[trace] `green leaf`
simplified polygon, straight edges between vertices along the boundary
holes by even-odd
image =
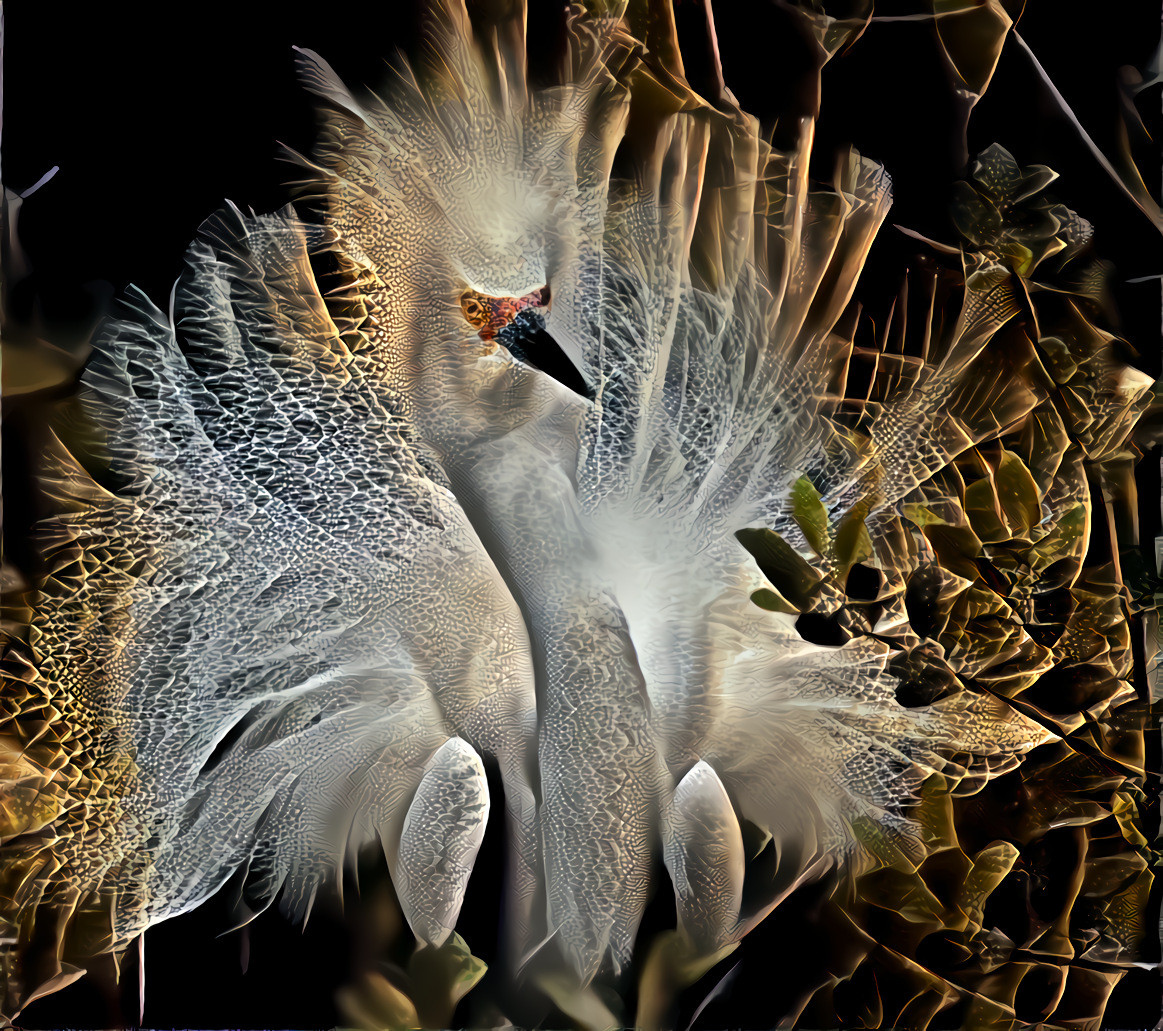
[[[337,994],[337,1000],[345,1018],[363,1027],[420,1028],[424,1026],[411,999],[378,971],[370,971],[355,984],[344,987]]]
[[[1037,571],[1042,571],[1061,559],[1068,558],[1079,558],[1084,551],[1087,543],[1087,527],[1088,513],[1085,505],[1079,504],[1063,515],[1051,531],[1030,550],[1030,565]]]
[[[939,14],[957,12],[949,17],[938,17],[936,21],[937,34],[949,64],[960,80],[966,93],[976,101],[986,90],[996,68],[1007,36],[1013,24],[1013,20],[1000,2],[991,0],[981,5],[951,4],[946,0],[934,0],[934,11]]]
[[[846,47],[863,33],[873,12],[873,0],[858,0],[844,5],[844,18],[829,15],[824,9],[824,5],[814,0],[808,0],[808,4],[799,8],[800,13],[807,19],[827,60],[835,56],[841,49]]]
[[[487,965],[472,953],[468,945],[460,935],[454,932],[441,947],[423,947],[414,953],[408,964],[408,974],[416,985],[415,1000],[417,1010],[425,1020],[424,1026],[447,1026],[458,1003],[481,979],[487,971]]]
[[[973,866],[960,886],[957,895],[957,906],[973,934],[980,930],[985,907],[991,895],[1011,871],[1020,854],[1017,848],[1010,843],[998,841],[973,856]]]
[[[1034,266],[1034,254],[1028,247],[1018,243],[1009,243],[1003,249],[1006,257],[1010,259],[1011,266],[1016,274],[1022,277],[1028,277]]]
[[[813,550],[822,557],[826,555],[829,549],[829,522],[827,512],[812,482],[805,476],[801,476],[792,487],[791,494],[793,517]]]
[[[974,482],[967,487],[965,493],[965,510],[975,534],[983,542],[992,543],[1007,540],[1013,535],[1004,519],[991,478],[987,476]]]
[[[1004,515],[1014,536],[1028,539],[1030,531],[1041,522],[1041,508],[1038,488],[1030,472],[1019,456],[1008,450],[1003,452],[1000,464],[994,475],[996,494]]]
[[[776,592],[766,588],[762,588],[752,593],[751,598],[752,602],[765,610],[790,614],[797,614],[799,610]]]
[[[919,503],[905,503],[902,510],[905,518],[912,522],[920,529],[933,524],[942,525],[948,525],[946,520],[926,505]]]
[[[865,523],[870,506],[867,501],[861,500],[855,504],[841,520],[835,534],[834,543],[834,554],[839,574],[845,577],[852,566],[873,556],[874,552],[872,541]]]
[[[975,560],[981,553],[982,548],[980,540],[969,527],[938,524],[934,523],[924,527],[923,531],[937,555],[941,565],[951,572],[971,581],[975,581],[979,574]]]
[[[1124,791],[1116,791],[1112,797],[1112,812],[1117,822],[1123,838],[1135,847],[1146,847],[1148,843],[1139,826],[1138,808],[1130,794]]]
[[[772,583],[781,595],[793,604],[799,612],[810,608],[811,600],[817,591],[823,576],[782,538],[771,530],[749,528],[737,532],[736,537],[753,556],[763,573]]]

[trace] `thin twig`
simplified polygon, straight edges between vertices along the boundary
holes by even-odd
[[[1016,43],[1025,51],[1034,68],[1062,111],[1075,128],[1082,139],[1098,162],[1116,184],[1135,205],[1150,219],[1157,229],[1163,232],[1163,212],[1149,196],[1141,196],[1129,186],[1088,133],[1037,57],[1015,28],[1011,34]]]

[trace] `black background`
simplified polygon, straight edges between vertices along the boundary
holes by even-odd
[[[292,176],[279,145],[309,152],[314,127],[310,104],[295,82],[292,44],[317,50],[352,86],[382,82],[385,57],[415,39],[419,18],[402,4],[78,4],[9,0],[7,7],[3,171],[5,186],[20,193],[56,164],[57,175],[23,204],[19,232],[34,273],[8,287],[15,324],[38,324],[48,338],[79,349],[110,298],[132,281],[163,306],[197,225],[227,199],[266,211],[290,199],[280,184]],[[956,239],[947,212],[951,186],[965,171],[957,105],[930,23],[874,22],[859,43],[824,69],[817,165],[825,178],[836,150],[850,144],[885,165],[894,179],[895,206],[868,263],[859,294],[872,318],[879,318],[923,247],[891,228],[894,222],[943,241]],[[231,911],[225,898],[147,932],[145,1024],[154,1027],[325,1027],[340,1021],[333,994],[347,979],[357,945],[337,909],[321,904],[304,933],[270,911],[243,932],[228,933]],[[1108,179],[1034,74],[1028,58],[1011,43],[969,125],[969,153],[999,141],[1023,164],[1046,163],[1063,175],[1050,192],[1096,224],[1095,250],[1113,263],[1121,332],[1137,348],[1140,368],[1159,374],[1160,282],[1126,283],[1163,272],[1158,233]],[[1030,0],[1019,29],[1101,147],[1115,152],[1121,69],[1146,66],[1159,40],[1159,6],[1142,0]],[[773,0],[736,0],[715,7],[724,76],[744,108],[767,120],[816,102],[810,46],[786,10]],[[802,893],[744,943],[727,1007],[709,1006],[701,1025],[771,1026],[779,1018],[780,1000],[812,951],[812,891]],[[117,992],[107,976],[88,978],[26,1010],[26,1027],[102,1026],[137,1022],[136,954],[130,951]],[[49,396],[23,400],[5,409],[6,532],[10,557],[20,555],[17,537],[36,507],[30,468]],[[495,826],[488,835],[459,927],[479,955],[491,956],[497,918],[495,885],[503,852]],[[1159,1015],[1157,979],[1137,972],[1117,990],[1106,1019],[1109,1027],[1150,1026]],[[1144,541],[1158,533],[1158,453],[1143,461]],[[541,4],[533,13],[530,40],[553,39],[556,8]],[[673,923],[673,907],[660,891],[647,923]],[[363,891],[383,880],[382,865],[368,859]],[[1143,169],[1148,185],[1159,184],[1158,160]],[[360,896],[351,889],[346,906],[358,910]],[[1142,107],[1159,109],[1157,88]],[[881,14],[910,9],[884,3]]]

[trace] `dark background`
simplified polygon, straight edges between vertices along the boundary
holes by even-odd
[[[227,199],[267,211],[290,199],[280,184],[292,176],[279,144],[310,151],[313,113],[293,74],[292,44],[317,50],[351,86],[382,82],[385,57],[416,38],[418,18],[405,4],[175,4],[68,4],[11,0],[6,6],[3,162],[4,185],[21,193],[57,164],[56,176],[23,203],[19,231],[33,273],[7,285],[11,322],[78,351],[110,299],[132,281],[163,306],[197,225]],[[859,293],[873,319],[880,317],[923,247],[892,228],[894,222],[947,242],[956,239],[947,211],[952,184],[965,173],[958,106],[930,22],[874,22],[857,45],[824,68],[817,155],[823,178],[837,149],[850,144],[884,164],[894,179],[895,206],[869,261]],[[270,911],[243,932],[221,933],[232,924],[228,897],[147,933],[145,1024],[154,1027],[325,1027],[340,1021],[333,995],[347,980],[360,944],[336,909],[320,905],[304,933]],[[1159,374],[1160,281],[1126,282],[1163,272],[1159,234],[1108,179],[1036,77],[1025,54],[1011,43],[969,126],[969,154],[999,141],[1024,165],[1045,162],[1063,175],[1050,192],[1096,224],[1095,249],[1115,264],[1114,292],[1123,334],[1138,351],[1140,368]],[[1018,28],[1103,150],[1115,153],[1124,68],[1146,68],[1159,41],[1159,7],[1141,0],[1031,0]],[[715,10],[724,75],[743,107],[770,122],[780,112],[810,109],[816,101],[812,47],[787,10],[773,0],[731,0]],[[744,943],[730,998],[717,1020],[769,1027],[779,1018],[781,996],[817,948],[803,922],[815,900],[802,892]],[[46,412],[63,389],[5,405],[5,528],[9,560],[21,561],[21,530],[38,509],[30,469]],[[106,970],[28,1008],[26,1027],[95,1026],[137,1022],[137,961],[131,949],[117,992]],[[480,956],[492,955],[498,899],[483,886],[499,877],[502,848],[495,825],[486,840],[459,928]],[[1117,989],[1106,1018],[1109,1027],[1150,1027],[1160,1014],[1157,977],[1136,971]],[[1149,550],[1159,527],[1158,452],[1152,450],[1142,463],[1143,537]],[[530,40],[555,38],[556,6],[540,5],[531,16]],[[663,891],[651,908],[648,924],[673,925],[673,907]],[[382,863],[369,858],[363,880],[365,895],[383,887]],[[1159,161],[1148,146],[1144,177],[1152,188],[1160,183]],[[1141,105],[1159,129],[1157,87]],[[885,2],[881,14],[921,9]],[[350,890],[346,908],[358,913],[360,896]],[[714,1003],[702,1023],[716,1027]]]

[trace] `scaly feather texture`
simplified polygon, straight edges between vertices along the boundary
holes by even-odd
[[[669,867],[677,892],[679,953],[690,977],[733,946],[796,885],[838,866],[855,872],[925,848],[907,809],[926,775],[978,786],[1056,731],[978,675],[998,652],[959,605],[1011,618],[1000,598],[978,589],[949,544],[986,533],[964,516],[974,490],[1011,532],[1039,527],[1067,550],[1086,533],[1065,523],[1086,502],[1073,446],[1006,454],[967,485],[964,469],[979,445],[1056,416],[1054,383],[1030,368],[994,378],[981,358],[1019,308],[1018,278],[998,255],[968,250],[959,312],[929,305],[919,356],[882,349],[862,398],[846,382],[858,349],[846,309],[891,195],[885,170],[852,154],[827,189],[809,183],[810,124],[793,153],[775,153],[727,94],[716,108],[694,94],[658,49],[644,55],[615,14],[575,14],[564,82],[529,88],[514,23],[503,23],[490,46],[474,40],[465,9],[450,2],[429,35],[430,52],[374,101],[356,101],[319,57],[302,51],[303,78],[324,109],[322,139],[303,186],[327,200],[326,227],[227,208],[201,227],[165,314],[135,293],[103,331],[83,389],[122,485],[103,493],[61,454],[50,472],[63,508],[41,527],[41,546],[58,560],[33,614],[28,681],[57,707],[45,724],[85,730],[57,752],[105,770],[106,798],[65,819],[78,785],[26,740],[17,784],[58,782],[60,800],[28,817],[4,847],[23,864],[21,907],[112,898],[105,948],[197,905],[245,868],[249,904],[282,903],[305,919],[318,892],[365,843],[381,841],[404,914],[422,949],[449,943],[491,806],[481,755],[499,763],[508,836],[509,962],[585,1022],[599,1006],[589,987],[627,968],[658,864]],[[465,294],[522,299],[548,287],[549,305],[517,317],[552,334],[593,394],[576,394],[467,323]],[[967,627],[963,645],[929,658],[957,687],[919,706],[899,702],[900,659],[920,656],[932,630],[912,625],[922,587],[936,612]],[[1091,405],[1090,456],[1119,447],[1149,384],[1132,372],[1097,370],[1120,380]],[[781,876],[767,898],[744,905],[743,819],[773,842]],[[851,617],[842,586],[857,565],[877,573],[873,616]],[[1051,660],[1015,623],[1004,654],[1029,656],[1035,677]],[[834,620],[839,637],[826,642],[804,628],[812,612]],[[10,956],[9,1000],[31,991]]]

